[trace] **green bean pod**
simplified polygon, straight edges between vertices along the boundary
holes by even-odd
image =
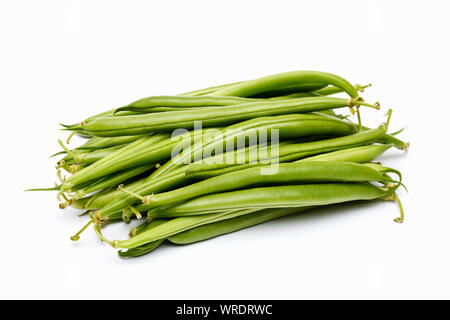
[[[293,71],[291,72],[281,73],[267,76],[260,78],[243,82],[232,86],[228,86],[212,93],[210,95],[219,96],[227,96],[250,97],[266,91],[295,85],[315,83],[320,83],[327,85],[332,85],[345,91],[351,98],[358,98],[358,93],[354,86],[346,80],[336,75],[329,73],[314,71]],[[307,90],[311,92],[315,90]]]
[[[85,150],[102,149],[115,146],[128,144],[142,137],[138,135],[134,135],[132,136],[107,137],[93,137],[87,141],[87,142],[80,146],[75,149],[76,150]]]
[[[163,224],[151,231],[145,231],[129,239],[115,242],[117,248],[131,248],[139,246],[183,231],[177,224],[181,224],[187,231],[198,223],[197,217],[204,215],[213,221],[218,215],[227,216],[233,210],[238,213],[246,214],[268,208],[308,208],[312,206],[323,205],[359,200],[371,200],[385,197],[392,194],[393,190],[385,190],[367,183],[337,183],[333,184],[295,185],[273,187],[257,188],[210,195],[194,199],[184,204],[168,208],[164,212],[164,216],[176,214],[183,218],[192,218],[192,220],[183,220],[178,218],[169,221],[176,221],[169,225]],[[157,213],[162,216],[162,211]],[[224,205],[225,200],[229,202]]]
[[[105,111],[90,117],[84,120],[79,123],[70,125],[63,124],[59,124],[64,128],[61,130],[70,131],[75,131],[80,137],[85,138],[91,138],[94,136],[87,132],[83,129],[83,125],[94,120],[98,118],[105,117],[110,117],[114,116],[114,113],[116,109],[110,109],[112,110]],[[139,114],[131,111],[125,111],[120,113],[120,116],[128,115],[132,115]]]
[[[372,143],[382,136],[386,130],[385,126],[380,126],[379,128],[361,132],[351,135],[341,137],[302,143],[292,143],[280,144],[275,152],[273,152],[273,146],[269,146],[261,148],[256,152],[248,152],[249,149],[238,150],[231,159],[241,159],[238,163],[229,160],[229,155],[225,153],[208,160],[208,159],[194,163],[188,168],[186,172],[191,175],[196,175],[200,173],[204,177],[209,175],[213,176],[253,166],[258,166],[269,162],[276,163],[289,162],[324,153],[361,146]]]
[[[190,146],[198,140],[203,140],[207,141],[211,133],[219,129],[211,129],[197,130],[193,131],[177,136],[177,138],[172,138],[167,134],[159,134],[153,137],[147,139],[142,142],[136,142],[132,147],[128,146],[126,150],[120,149],[116,152],[100,160],[86,168],[78,172],[66,180],[64,190],[85,182],[100,178],[118,171],[148,163],[156,163],[163,160],[169,159],[175,147],[182,149]]]
[[[88,194],[107,188],[116,186],[120,184],[125,183],[130,179],[140,175],[151,170],[155,168],[155,164],[145,164],[147,165],[138,166],[134,168],[124,170],[103,178],[98,181],[80,189],[75,190],[73,191],[77,191],[76,196],[78,199]]]
[[[331,85],[312,92],[314,94],[325,96],[327,96],[335,94],[344,92],[345,91],[341,88],[336,87]]]
[[[192,181],[198,179],[194,175],[190,176],[185,175],[185,171],[192,166],[196,166],[197,162],[189,165],[178,168],[164,175],[157,177],[151,176],[132,183],[126,186],[126,189],[134,193],[144,196],[148,194],[161,192],[185,185]],[[90,207],[85,207],[86,203],[90,201],[89,197],[73,201],[72,206],[78,209],[101,209],[97,212],[103,217],[109,217],[109,215],[118,211],[125,207],[139,203],[139,200],[135,197],[124,193],[120,191],[110,191],[97,197],[94,201],[90,202]],[[210,157],[214,161],[222,156],[222,154]],[[230,153],[234,153],[237,151],[233,151]],[[254,147],[258,148],[258,146],[252,146]]]
[[[392,144],[380,144],[376,145],[371,145],[352,148],[325,153],[310,157],[298,160],[295,162],[308,161],[348,161],[360,163],[365,163],[373,161],[377,158],[387,150],[393,146]]]
[[[300,93],[310,93],[323,88],[327,86],[327,83],[298,83],[300,84],[291,85],[284,87],[275,88],[252,95],[247,97],[256,98],[274,98],[283,96],[288,95],[294,95]],[[214,93],[211,94],[214,95]],[[230,88],[232,87],[227,87]]]
[[[165,221],[162,223],[158,223],[158,225],[153,227],[149,227],[137,233],[132,237],[127,245],[127,248],[137,248],[159,240],[163,240],[166,238],[184,231],[207,224],[232,218],[248,214],[256,211],[252,209],[248,209],[246,210],[240,210],[236,211],[207,214],[199,216],[183,217],[168,220],[158,219],[153,221]],[[145,236],[141,235],[145,234]]]
[[[103,177],[126,168],[126,163],[123,163],[124,159],[129,159],[136,149],[141,150],[146,147],[151,148],[157,146],[158,151],[158,144],[167,140],[169,136],[166,134],[156,134],[158,135],[146,136],[141,138],[121,148],[112,154],[77,172],[66,180],[63,184],[61,190],[65,191],[69,190],[79,184],[89,181],[102,178]],[[127,167],[131,167],[146,163],[145,161],[137,161],[131,162],[130,160]],[[139,157],[137,160],[141,160]]]
[[[135,204],[140,201],[134,197],[117,190],[107,192],[107,193],[99,197],[92,202],[89,207],[84,207],[89,200],[84,198],[74,202],[73,205],[78,208],[89,209],[98,209],[98,215],[105,218],[110,218],[110,215],[116,213],[124,208]],[[125,186],[127,189],[137,194],[141,194],[156,193],[165,191],[183,186],[193,178],[186,177],[183,170],[175,171],[169,175],[162,177],[159,179],[149,180],[148,177]]]
[[[192,166],[196,166],[198,164],[194,163],[189,165],[178,168],[164,175],[157,177],[151,176],[132,183],[126,186],[127,190],[143,196],[150,193],[155,193],[170,190],[171,188],[178,187],[185,185],[191,181],[197,179],[195,175],[189,176],[185,175],[185,171]],[[99,214],[104,217],[108,217],[112,212],[116,212],[124,207],[136,204],[140,201],[135,197],[124,193],[120,191],[109,191],[95,199],[95,201],[91,202],[89,207],[84,206],[90,201],[89,197],[73,201],[72,206],[78,209],[100,209]],[[221,153],[220,155],[212,156],[211,159],[217,159],[222,156]]]
[[[326,86],[326,83],[299,83],[284,87],[279,87],[266,90],[255,95],[256,96],[267,98],[276,97],[289,94],[298,93],[305,93],[310,92],[321,89]],[[247,81],[238,82],[222,85],[212,87],[195,91],[187,92],[178,96],[199,96],[212,95],[213,93],[222,89],[231,87],[238,84],[242,84]]]
[[[322,205],[345,202],[357,200],[371,200],[386,197],[392,194],[396,190],[382,188],[366,183],[353,182],[351,183],[335,183],[313,184],[295,185],[257,188],[248,189],[208,195],[193,199],[187,202],[163,209],[153,210],[150,214],[152,218],[177,217],[195,215],[232,210],[249,209],[287,207],[297,207]]]
[[[405,142],[393,136],[386,133],[381,137],[378,140],[379,143],[388,144],[393,144],[395,147],[396,148],[400,150],[407,151],[409,147],[409,143],[407,142]]]
[[[143,255],[148,253],[152,251],[161,245],[164,241],[164,239],[160,239],[146,244],[144,246],[140,246],[132,249],[128,249],[127,251],[119,251],[118,253],[120,257],[135,257]],[[142,232],[145,231],[151,230],[166,222],[165,220],[161,219],[159,220],[155,220],[150,223],[146,223],[145,228],[143,228]]]
[[[288,208],[274,208],[256,211],[243,215],[229,218],[225,215],[225,219],[191,228],[185,231],[177,233],[168,237],[167,240],[175,244],[182,245],[189,244],[209,239],[218,236],[226,234],[279,218],[303,212],[316,208],[316,206],[312,206],[310,207]],[[227,214],[230,216],[233,214]]]
[[[205,178],[245,168],[249,166],[267,164],[270,159],[271,151],[268,151],[268,147],[259,148],[258,146],[251,148],[246,148],[231,152],[233,159],[241,158],[240,154],[244,155],[244,164],[237,163],[231,164],[225,161],[230,155],[227,153],[216,155],[209,158],[213,164],[213,168],[208,164],[203,164],[200,160],[191,164],[174,170],[165,175],[159,177],[144,179],[131,185],[126,186],[127,189],[139,195],[144,196],[153,193],[166,191],[175,186],[179,187],[197,178]],[[322,153],[320,151],[327,152],[364,145],[374,141],[385,132],[383,127],[348,136],[330,139],[314,142],[301,143],[297,144],[285,143],[280,144],[278,154],[280,157],[279,162],[295,160]],[[103,217],[107,217],[112,213],[116,212],[124,207],[140,203],[138,198],[125,194],[121,194],[120,191],[108,192],[104,197],[99,197],[92,204],[92,209],[96,209],[100,208],[99,215]],[[368,153],[367,159],[378,154],[371,149],[359,151]],[[346,158],[341,156],[340,159],[345,159],[352,162],[352,156],[362,157],[359,153],[355,154],[351,154]],[[72,203],[78,207],[82,207],[86,200],[82,200]],[[247,150],[256,148],[258,152],[250,152]],[[333,156],[329,156],[329,160],[333,160]],[[249,157],[256,154],[255,158]],[[191,175],[186,175],[187,171]],[[268,159],[265,155],[269,155]]]
[[[205,180],[174,190],[149,196],[149,204],[141,204],[137,209],[140,211],[146,211],[152,208],[171,205],[209,194],[224,192],[258,186],[266,186],[286,184],[314,183],[319,182],[352,182],[375,181],[387,183],[392,181],[377,170],[360,164],[349,162],[321,161],[304,161],[296,163],[282,163],[275,167],[269,166],[256,167],[235,171]]]
[[[406,151],[409,147],[409,143],[401,140],[397,138],[393,135],[386,133],[385,133],[376,141],[382,144],[393,144],[395,148]],[[343,116],[338,114],[334,113],[327,112],[327,114],[338,118],[342,120]],[[364,126],[363,126],[362,127],[363,130],[369,130],[372,129]],[[334,91],[334,90],[331,86],[330,89],[330,93]],[[321,111],[322,114],[325,111]]]
[[[153,230],[151,236],[147,235],[146,243],[142,244],[136,243],[128,251],[119,250],[119,255],[123,257],[134,257],[143,255],[152,251],[166,239],[175,244],[187,244],[207,239],[242,229],[254,225],[278,218],[312,209],[313,207],[303,207],[299,208],[285,208],[261,210],[242,210],[229,212],[208,214],[199,216],[186,217],[182,217],[169,220],[157,219],[152,223],[159,222],[151,227]],[[147,225],[147,228],[143,228],[133,236],[135,236],[148,230],[150,225]]]
[[[261,210],[242,210],[229,212],[208,214],[199,216],[183,217],[167,220],[160,219],[154,220],[159,222],[153,230],[151,235],[147,235],[148,243],[140,244],[135,242],[134,246],[126,251],[119,250],[119,256],[131,256],[136,257],[148,253],[164,242],[165,238],[175,244],[188,244],[212,238],[221,235],[229,233],[271,220],[313,209],[314,207],[301,207],[299,208],[280,208]],[[135,236],[149,229],[150,228],[143,228],[133,236]]]
[[[136,101],[126,106],[116,109],[116,112],[123,111],[151,112],[153,108],[160,107],[169,107],[182,109],[184,108],[201,107],[222,106],[226,106],[259,101],[258,99],[254,99],[235,97],[231,97],[195,96],[151,96]]]
[[[193,129],[196,121],[202,121],[202,127],[223,126],[257,117],[288,114],[293,113],[306,113],[323,110],[353,106],[356,102],[352,100],[330,97],[313,97],[309,98],[303,98],[275,101],[254,102],[229,106],[225,106],[220,108],[205,108],[201,113],[193,113],[190,111],[182,111],[158,113],[118,117],[103,117],[87,123],[82,128],[92,134],[98,136],[112,136],[142,134],[147,132],[162,131],[168,131],[181,128],[189,129]]]
[[[80,163],[89,165],[94,163],[104,158],[113,154],[119,150],[123,147],[123,145],[114,146],[102,149],[92,150],[93,151],[84,150],[84,152],[78,153],[80,152],[73,153],[77,156],[75,160],[71,155],[67,155],[63,160],[69,165],[76,164],[80,164]]]
[[[155,178],[187,163],[192,163],[195,159],[204,158],[214,152],[225,151],[231,146],[236,149],[239,142],[248,144],[248,140],[253,138],[254,142],[261,145],[268,142],[266,139],[271,139],[272,130],[276,130],[279,139],[283,140],[287,139],[318,135],[329,136],[343,136],[352,134],[357,132],[357,127],[346,121],[339,120],[333,117],[311,114],[292,114],[279,116],[264,117],[248,120],[222,129],[220,134],[206,143],[202,141],[193,145],[182,153],[174,157],[168,161],[155,172],[152,176]],[[261,134],[265,137],[264,141],[261,141]]]

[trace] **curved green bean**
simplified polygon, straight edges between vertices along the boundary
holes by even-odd
[[[332,85],[345,91],[351,98],[358,98],[358,92],[351,83],[341,77],[330,73],[314,71],[294,71],[290,72],[282,73],[267,76],[260,78],[243,82],[232,86],[228,86],[212,93],[210,95],[219,96],[230,96],[249,97],[266,91],[293,85],[316,83],[321,83],[327,85]],[[311,92],[315,90],[307,90]]]

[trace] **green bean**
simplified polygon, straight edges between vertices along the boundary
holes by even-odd
[[[295,162],[308,161],[348,161],[360,163],[366,163],[372,161],[377,158],[387,150],[393,146],[391,143],[386,145],[371,145],[352,148],[341,150],[320,154],[315,156],[309,157],[297,161]]]
[[[299,83],[301,84],[296,84],[285,87],[281,87],[262,92],[256,96],[265,97],[274,97],[289,94],[301,92],[309,92],[323,88],[327,84],[323,83]],[[208,88],[181,94],[178,96],[199,96],[210,95],[217,91],[221,89],[227,88],[238,84],[242,84],[247,81],[243,81],[239,82],[222,85]]]
[[[158,224],[168,221],[169,220],[163,219],[158,219],[154,220],[147,220],[143,222],[137,226],[130,229],[129,233],[129,237],[133,237],[141,233],[150,227],[150,224],[152,224],[157,221],[159,222]]]
[[[146,229],[138,233],[128,241],[132,243],[132,245],[125,243],[126,247],[122,248],[135,248],[156,241],[161,240],[181,232],[203,225],[248,214],[256,210],[250,209],[248,210],[242,210],[230,212],[215,213],[198,216],[176,218],[160,223],[155,227]],[[161,218],[154,221],[164,221]]]
[[[139,114],[161,112],[180,111],[203,112],[209,108],[220,108],[220,107],[246,103],[262,101],[262,99],[258,98],[223,97],[207,96],[191,97],[169,96],[154,96],[145,98],[129,105],[116,109],[116,112],[120,112],[126,110],[132,110],[135,114]],[[340,92],[343,90],[332,86],[331,85],[328,90],[322,90],[311,92],[300,92],[268,98],[268,101],[274,101],[300,98],[325,96]]]
[[[371,105],[358,96],[367,86],[353,85],[343,78],[330,73],[311,71],[293,71],[245,81],[220,85],[176,95],[146,97],[117,108],[96,114],[77,124],[63,126],[62,130],[71,131],[67,144],[74,134],[89,139],[80,146],[68,148],[62,141],[58,141],[64,151],[54,155],[64,154],[56,167],[60,185],[45,190],[57,190],[61,208],[71,205],[89,213],[89,223],[70,239],[78,240],[80,233],[92,224],[99,238],[116,248],[127,249],[118,253],[122,257],[134,257],[149,253],[166,241],[178,244],[186,244],[207,239],[280,217],[322,206],[351,201],[380,199],[398,201],[401,215],[393,221],[402,222],[404,217],[402,206],[395,192],[402,184],[402,175],[398,170],[371,162],[391,147],[406,150],[409,144],[387,133],[392,110],[388,110],[386,123],[375,129],[362,127],[360,109],[363,105],[379,110],[379,104]],[[121,219],[125,222],[146,217],[145,222],[130,230],[130,239],[110,241],[103,236],[100,229],[101,224]],[[337,114],[338,109],[348,107],[357,117],[357,124],[347,120],[348,116]],[[62,176],[63,169],[71,174],[68,178]],[[345,98],[332,96],[339,93]]]
[[[335,86],[328,86],[312,92],[313,94],[324,95],[322,96],[327,96],[343,92],[343,89]]]
[[[248,120],[222,129],[219,135],[215,138],[206,143],[202,141],[193,145],[182,153],[172,158],[157,170],[152,177],[157,177],[185,164],[193,162],[196,159],[201,158],[218,150],[226,150],[230,146],[237,147],[235,142],[244,141],[253,137],[261,142],[261,135],[265,134],[268,139],[271,139],[272,130],[277,130],[279,139],[286,139],[318,135],[325,135],[338,136],[347,135],[357,132],[356,126],[344,121],[331,117],[319,115],[305,114],[292,114],[280,116],[264,117]]]
[[[344,92],[342,89],[334,86],[327,86],[325,87],[314,91],[308,92],[299,92],[277,97],[269,98],[269,100],[281,100],[297,98],[306,97],[328,96],[331,95]]]
[[[118,146],[108,147],[109,148],[99,149],[90,151],[86,151],[79,153],[80,152],[75,152],[76,158],[75,160],[71,155],[67,155],[63,160],[69,165],[82,163],[85,164],[92,164],[98,161],[103,158],[104,158],[113,154],[119,150],[124,146],[119,144]]]
[[[119,115],[115,114],[116,109],[113,109],[106,111],[86,119],[83,121],[81,122],[86,123],[87,123],[92,121],[98,118],[103,117],[122,116],[131,115],[135,115],[136,113],[132,111],[125,111],[120,113]]]
[[[100,149],[122,145],[128,144],[142,137],[138,135],[134,135],[132,136],[107,137],[93,137],[87,141],[87,142],[80,146],[75,149],[77,150],[85,150]]]
[[[164,239],[162,239],[149,243],[147,243],[143,246],[138,247],[131,249],[126,250],[128,251],[119,251],[118,253],[120,257],[135,257],[143,255],[148,253],[152,251],[161,245],[164,241]],[[141,231],[146,231],[151,230],[166,222],[167,221],[160,219],[162,220],[155,220],[150,223],[146,223],[145,228]]]
[[[394,189],[387,189],[375,186],[368,183],[353,182],[351,183],[335,183],[313,184],[296,185],[255,188],[208,195],[193,199],[187,202],[163,209],[153,210],[150,214],[152,218],[159,218],[198,215],[215,212],[234,210],[257,208],[296,207],[320,205],[345,202],[357,200],[369,200],[386,197],[393,194]]]
[[[387,167],[382,165],[378,163],[364,163],[363,165],[371,168],[377,171],[385,176],[390,178],[391,177],[387,174],[389,173],[393,173],[397,175],[398,177],[398,181],[394,182],[404,187],[406,189],[405,185],[402,182],[402,176],[401,172],[393,168]]]
[[[101,159],[93,164],[79,171],[67,179],[63,184],[61,190],[66,191],[79,184],[92,180],[97,179],[118,171],[150,162],[146,160],[156,154],[161,156],[160,152],[164,154],[164,150],[161,150],[161,143],[164,143],[168,139],[169,135],[167,134],[158,134],[156,135],[143,137],[129,144],[110,155]],[[146,150],[139,156],[135,154],[136,150]],[[149,155],[148,149],[156,151],[150,156]],[[159,161],[156,156],[154,161]]]
[[[288,162],[320,154],[343,149],[356,147],[368,144],[373,142],[383,135],[386,130],[385,126],[380,126],[379,128],[361,132],[352,135],[329,139],[303,143],[295,144],[284,144],[279,146],[279,149],[274,156],[269,156],[261,158],[260,155],[265,155],[274,154],[271,150],[271,145],[256,152],[247,152],[247,150],[237,151],[237,158],[243,158],[242,164],[229,163],[226,153],[218,156],[207,163],[198,162],[191,165],[187,171],[191,176],[201,172],[201,176],[210,175],[216,175],[223,174],[227,172],[237,170],[256,165],[261,165],[257,162],[266,162],[270,160],[277,162]]]
[[[240,216],[234,217],[195,227],[168,237],[166,239],[175,244],[188,244],[212,238],[217,236],[226,234],[275,219],[290,215],[295,214],[316,208],[317,207],[312,206],[310,207],[288,208],[280,208],[260,210]]]
[[[137,209],[140,211],[146,211],[151,208],[171,205],[205,195],[210,194],[258,186],[267,186],[285,184],[292,184],[322,182],[351,182],[374,181],[387,183],[393,181],[374,169],[360,164],[349,162],[319,161],[304,161],[296,163],[281,163],[273,170],[269,171],[271,165],[267,166],[255,167],[231,172],[192,184],[185,187],[166,192],[153,195],[149,197],[149,203],[140,205]]]
[[[192,132],[188,132],[180,137],[177,141],[172,141],[168,134],[161,134],[151,137],[143,138],[132,143],[110,155],[101,159],[90,166],[78,172],[65,181],[62,188],[63,191],[73,188],[80,184],[100,178],[118,171],[148,163],[155,162],[169,158],[174,147],[177,146],[181,147],[191,145],[197,138],[195,137],[203,135],[205,138],[209,134],[209,130],[199,130]]]
[[[120,257],[125,258],[132,257],[136,257],[144,255],[154,250],[158,247],[163,243],[165,239],[161,239],[153,242],[148,243],[142,246],[130,249],[126,251],[119,250],[118,253]]]
[[[91,184],[84,188],[77,190],[77,198],[80,198],[87,194],[111,187],[116,186],[127,181],[132,178],[136,177],[145,172],[147,172],[154,168],[155,168],[155,164],[145,164],[147,165],[140,166],[133,168],[120,171],[112,175],[103,178],[96,182]]]
[[[129,190],[139,195],[144,196],[153,193],[166,191],[175,186],[181,186],[192,179],[201,178],[205,178],[256,165],[254,162],[258,161],[257,165],[267,164],[267,158],[263,155],[271,155],[272,151],[268,151],[268,147],[256,148],[247,148],[234,151],[233,159],[240,158],[242,153],[245,157],[243,165],[239,163],[235,164],[225,163],[229,153],[220,154],[209,158],[214,165],[214,169],[208,164],[202,164],[200,160],[187,166],[178,168],[173,171],[159,177],[145,179],[125,187]],[[278,153],[280,156],[279,162],[286,162],[303,158],[321,153],[321,151],[326,152],[359,146],[370,143],[377,139],[385,131],[384,127],[344,137],[330,139],[314,142],[301,143],[297,144],[285,143],[280,144]],[[100,208],[99,215],[103,217],[109,217],[109,214],[114,213],[124,207],[138,203],[140,201],[131,195],[121,195],[119,191],[109,192],[109,193],[93,202],[91,208],[96,209]],[[77,207],[82,207],[86,200],[74,201],[73,205]],[[256,149],[258,152],[249,152],[249,149]],[[189,172],[191,176],[186,176],[185,172]],[[373,154],[372,149],[366,152]],[[352,161],[350,157],[347,161]]]
[[[293,99],[302,98],[314,97],[318,97],[321,96],[312,92],[297,92],[299,93],[294,93],[286,95],[279,96],[268,98],[265,100],[272,101],[276,101]]]
[[[236,83],[225,84],[198,90],[181,94],[178,96],[197,96],[207,94],[215,91],[222,88],[240,83],[241,82],[234,82]],[[68,130],[76,130],[79,135],[83,137],[89,138],[93,137],[93,136],[84,131],[79,124],[69,125],[60,124]],[[97,114],[84,120],[83,123],[87,123],[95,119],[100,117],[104,117],[113,116],[117,109],[112,109],[107,111]],[[121,115],[130,115],[135,113],[131,111],[123,112],[122,111]]]
[[[119,256],[138,256],[149,252],[156,248],[156,245],[160,245],[166,239],[175,244],[189,244],[239,230],[248,227],[281,217],[307,211],[316,207],[301,207],[299,208],[284,208],[260,210],[242,210],[223,213],[217,213],[198,216],[176,218],[159,224],[153,230],[151,236],[147,233],[147,238],[149,242],[141,245],[137,243],[132,248],[125,251],[119,250]],[[134,236],[146,231],[144,227],[133,235]],[[153,220],[156,221],[165,221],[163,220]],[[150,247],[150,250],[145,250]]]
[[[150,242],[140,245],[137,242],[134,247],[125,251],[119,250],[119,256],[135,256],[142,255],[151,251],[161,244],[166,239],[175,244],[187,244],[211,238],[220,235],[242,229],[246,227],[288,215],[305,211],[315,207],[303,207],[301,208],[286,208],[262,210],[244,210],[222,213],[209,214],[198,216],[176,218],[168,221],[160,219],[154,220],[159,222],[156,229],[153,227],[152,235],[147,237]],[[147,229],[141,227],[139,231],[134,234],[133,237],[143,232]]]
[[[217,221],[217,217],[230,215],[232,210],[236,210],[237,216],[268,208],[298,208],[360,200],[370,200],[387,197],[394,192],[366,183],[336,183],[334,184],[294,185],[274,187],[257,188],[210,195],[197,198],[186,203],[157,212],[159,216],[171,216],[172,214],[183,215],[182,218],[192,218],[184,219],[177,218],[159,226],[159,227],[147,232],[143,232],[130,239],[114,242],[114,246],[120,248],[132,248],[182,232],[200,224],[199,221],[207,223],[211,218],[211,222]],[[206,220],[197,220],[198,215],[206,215]],[[228,204],[223,205],[228,200]]]
[[[191,178],[185,176],[183,169],[178,171],[175,170],[172,174],[162,177],[163,178],[153,180],[145,179],[135,182],[127,186],[127,189],[135,193],[140,194],[156,193],[168,190],[185,185]],[[90,209],[98,209],[98,215],[105,218],[125,207],[130,206],[138,202],[135,197],[125,194],[120,191],[112,191],[96,199],[91,205]],[[85,205],[88,200],[84,199],[80,199],[80,201],[74,201],[73,205],[79,207]]]
[[[292,71],[263,77],[223,88],[212,93],[211,95],[218,96],[233,96],[246,97],[253,96],[259,93],[279,88],[295,85],[313,83],[322,83],[328,85],[332,85],[345,91],[352,98],[358,98],[358,92],[348,81],[338,76],[329,73],[313,71]]]
[[[331,85],[312,92],[313,94],[324,95],[326,96],[335,94],[343,92],[344,90],[335,86]],[[370,84],[363,86],[357,84],[353,86],[356,90],[357,91],[364,92],[364,89],[371,86],[371,84]]]
[[[88,118],[76,124],[68,125],[60,123],[60,125],[64,128],[61,130],[70,131],[75,131],[80,137],[87,138],[92,138],[93,136],[89,133],[84,130],[82,125],[92,121],[98,118],[105,117],[109,117],[114,116],[114,113],[116,109],[112,109],[95,115]],[[137,114],[137,113],[130,111],[123,111],[125,112],[121,112],[119,116],[129,115],[133,115]]]
[[[309,93],[323,88],[328,85],[325,83],[301,83],[284,87],[276,88],[265,91],[249,96],[253,98],[271,98],[288,95],[292,94],[305,93]],[[232,87],[226,87],[231,88]],[[214,93],[211,94],[214,95]]]
[[[198,165],[194,163],[174,170],[165,175],[155,178],[152,176],[142,179],[126,186],[127,190],[140,195],[145,195],[151,193],[161,192],[169,190],[174,187],[179,187],[185,185],[191,181],[198,178],[194,175],[186,177],[185,170],[193,165]],[[121,209],[121,208],[135,204],[139,202],[134,196],[131,196],[120,191],[109,191],[97,197],[95,201],[91,202],[89,207],[84,206],[90,200],[89,197],[72,201],[72,207],[79,209],[100,209],[99,212],[103,217],[108,217],[111,213]],[[212,156],[211,159],[218,158],[223,156],[221,154],[216,156]]]
[[[252,99],[236,97],[223,97],[201,96],[198,97],[194,96],[152,96],[138,100],[126,106],[116,109],[116,112],[123,111],[151,112],[153,108],[160,107],[170,107],[183,109],[184,108],[218,106],[226,106],[259,101],[256,99]]]
[[[84,125],[83,128],[88,132],[94,135],[101,136],[111,136],[141,134],[147,132],[171,130],[181,128],[190,129],[194,128],[194,121],[202,121],[202,127],[221,126],[257,117],[295,113],[306,113],[323,110],[353,106],[359,104],[352,100],[328,97],[314,97],[310,98],[303,98],[275,101],[254,102],[229,106],[225,106],[220,108],[208,108],[198,114],[194,114],[190,111],[181,111],[149,114],[119,117],[111,117],[99,118]]]
[[[152,176],[139,180],[125,187],[131,192],[142,195],[170,190],[170,188],[182,186],[186,184],[193,179],[197,179],[194,176],[190,177],[186,176],[185,171],[188,168],[192,165],[196,165],[194,162],[193,164],[178,168],[165,175],[155,178]],[[89,201],[89,197],[77,200],[72,202],[72,206],[79,209],[100,209],[99,214],[104,217],[109,217],[110,212],[115,212],[122,208],[140,202],[134,197],[119,191],[110,191],[98,197],[92,202],[90,207],[85,207],[85,203]],[[212,159],[221,157],[223,155],[211,156]]]
[[[135,111],[136,115],[152,113],[172,112],[177,111],[185,111],[198,112],[202,112],[206,109],[213,108],[218,108],[222,106],[206,106],[204,107],[154,107],[146,109],[144,108]]]
[[[164,175],[155,178],[152,176],[142,179],[126,186],[127,190],[140,195],[145,195],[151,193],[163,192],[171,189],[171,188],[183,186],[197,177],[192,176],[188,177],[185,173],[185,169],[198,164],[194,163],[174,170]],[[79,209],[99,209],[99,215],[103,217],[110,217],[110,214],[114,213],[126,206],[130,206],[139,202],[139,200],[135,197],[124,193],[120,191],[110,191],[98,197],[94,201],[90,203],[90,207],[85,207],[86,202],[88,202],[90,198],[85,198],[73,201],[72,206]],[[222,157],[222,154],[210,157],[219,161],[219,157]]]
[[[378,139],[379,144],[380,143],[387,144],[393,144],[397,149],[406,151],[409,147],[409,142],[405,142],[393,136],[388,134],[384,134],[383,136]]]
[[[93,135],[83,130],[76,129],[78,130],[75,130],[77,135],[82,138],[89,139],[93,137]],[[71,131],[73,130],[68,130]],[[77,126],[78,128],[78,125]]]

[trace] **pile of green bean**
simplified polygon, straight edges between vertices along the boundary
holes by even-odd
[[[57,190],[60,208],[72,207],[83,211],[82,216],[87,218],[87,224],[70,239],[77,241],[81,232],[91,225],[100,238],[115,248],[120,248],[119,255],[123,257],[139,256],[150,252],[165,242],[177,244],[188,244],[225,234],[277,218],[336,203],[366,200],[392,200],[399,204],[401,215],[393,221],[403,222],[403,209],[395,191],[402,185],[400,172],[374,161],[389,148],[407,150],[409,144],[395,137],[387,132],[392,110],[388,112],[386,121],[373,129],[362,126],[362,108],[380,109],[379,103],[369,104],[359,95],[367,86],[353,85],[343,78],[333,74],[315,71],[293,71],[250,80],[217,86],[172,96],[154,96],[138,100],[127,105],[100,113],[73,125],[63,125],[63,130],[72,132],[66,142],[59,140],[62,150],[54,155],[63,157],[56,164],[59,181],[54,188],[44,190]],[[127,239],[110,241],[102,234],[102,228],[113,220],[128,223],[134,219],[139,219],[143,222],[131,229]],[[77,148],[68,148],[70,140],[75,134],[87,140]],[[351,114],[345,116],[336,112],[347,107]],[[348,119],[351,115],[356,115],[354,123]]]

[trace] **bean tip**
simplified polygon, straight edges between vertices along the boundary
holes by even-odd
[[[130,228],[129,237],[131,238],[135,236],[137,232],[137,228],[132,228],[131,230]]]
[[[403,151],[408,151],[410,144],[411,143],[408,142],[404,143],[404,144],[402,148]]]

